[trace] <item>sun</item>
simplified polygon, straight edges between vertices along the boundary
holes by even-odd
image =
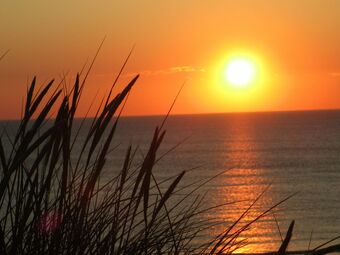
[[[254,79],[255,73],[255,66],[252,62],[251,60],[244,58],[239,58],[237,59],[232,59],[227,65],[225,69],[225,77],[226,79],[232,86],[237,87],[241,87],[241,88],[249,86]]]

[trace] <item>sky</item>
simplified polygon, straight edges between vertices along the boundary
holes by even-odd
[[[136,73],[142,74],[130,96],[124,111],[124,115],[144,115],[165,114],[183,83],[184,87],[173,109],[174,114],[256,111],[277,111],[340,108],[340,9],[340,1],[336,0],[257,0],[223,0],[182,0],[162,1],[140,0],[90,1],[86,0],[32,1],[14,1],[2,0],[0,6],[0,55],[9,49],[9,53],[0,62],[0,119],[19,119],[28,82],[36,75],[40,87],[54,77],[58,83],[65,75],[67,86],[71,86],[77,72],[92,59],[102,39],[107,36],[89,77],[77,116],[84,116],[91,101],[98,103],[108,90],[130,50],[135,45],[132,55],[116,89],[117,93]],[[245,88],[236,88],[227,82],[224,76],[228,61],[240,56],[253,61],[256,71],[256,78]]]

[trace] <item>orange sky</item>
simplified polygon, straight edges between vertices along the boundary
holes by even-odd
[[[141,78],[134,89],[125,110],[125,114],[132,115],[165,114],[183,81],[187,83],[172,113],[194,113],[248,111],[265,111],[340,108],[340,1],[334,0],[272,0],[246,1],[218,0],[206,1],[200,0],[146,1],[66,1],[23,1],[19,4],[14,1],[3,0],[0,9],[0,54],[10,49],[9,53],[0,63],[0,119],[19,118],[22,99],[25,93],[27,81],[37,74],[39,82],[43,83],[54,76],[58,81],[63,73],[69,73],[68,82],[72,80],[76,72],[80,70],[86,59],[93,56],[102,38],[106,34],[107,38],[88,82],[79,115],[84,113],[89,102],[98,90],[101,96],[111,84],[114,76],[133,44],[137,45],[125,72],[120,89],[132,74],[141,72]],[[237,90],[230,88],[221,77],[226,59],[236,53],[252,56],[259,62],[261,79],[247,89]]]

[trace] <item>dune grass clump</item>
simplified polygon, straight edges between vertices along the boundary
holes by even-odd
[[[190,193],[183,198],[170,203],[177,186],[185,174],[184,171],[172,178],[162,181],[162,188],[152,172],[157,159],[157,151],[165,135],[164,127],[156,128],[146,156],[140,164],[132,164],[135,151],[130,145],[119,173],[104,183],[99,180],[104,168],[107,154],[112,153],[111,144],[119,121],[120,107],[139,76],[134,77],[122,91],[111,99],[111,91],[103,102],[87,131],[85,140],[78,139],[81,128],[75,128],[74,119],[86,77],[82,83],[78,74],[70,93],[65,93],[52,81],[37,91],[35,77],[28,89],[22,118],[14,136],[10,136],[4,130],[0,140],[0,164],[1,168],[0,187],[0,254],[153,254],[198,254],[211,251],[232,251],[238,247],[237,238],[239,232],[231,233],[231,229],[219,238],[205,244],[193,242],[198,234],[209,226],[208,222],[200,219],[199,214],[207,210],[199,210],[202,198],[194,197]],[[50,119],[51,113],[56,110],[54,119]],[[75,144],[82,147],[74,152]],[[189,200],[191,206],[182,206]],[[219,244],[214,249],[214,243]],[[222,242],[226,246],[221,248]]]
[[[83,87],[77,77],[71,93],[61,98],[62,92],[59,88],[46,98],[53,85],[53,80],[35,95],[36,80],[34,79],[28,91],[22,120],[11,144],[10,153],[0,142],[1,173],[0,190],[1,211],[0,220],[0,254],[135,254],[141,252],[160,252],[165,249],[178,249],[184,235],[185,215],[172,222],[168,213],[164,212],[166,202],[184,174],[177,176],[164,194],[160,193],[156,200],[150,198],[152,170],[156,157],[156,152],[166,132],[157,129],[143,163],[136,169],[130,169],[133,152],[131,147],[127,150],[126,157],[119,174],[103,185],[99,185],[99,177],[102,173],[118,121],[114,115],[139,76],[134,77],[121,93],[112,99],[108,97],[104,106],[94,119],[75,163],[71,161],[72,150],[77,138],[73,127],[74,117]],[[48,120],[49,115],[56,105],[60,101],[54,121]]]

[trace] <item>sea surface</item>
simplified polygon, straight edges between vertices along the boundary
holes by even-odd
[[[333,238],[340,235],[340,111],[308,111],[304,112],[244,113],[172,116],[168,119],[165,126],[167,133],[161,146],[160,155],[180,144],[176,149],[167,154],[155,169],[155,175],[159,178],[164,178],[188,169],[199,168],[188,172],[181,184],[185,185],[200,179],[206,179],[224,171],[225,172],[205,185],[203,191],[209,190],[205,205],[215,205],[235,201],[245,201],[211,211],[206,217],[225,221],[225,225],[214,228],[211,235],[217,234],[238,218],[263,191],[268,189],[254,206],[253,213],[245,220],[251,220],[262,212],[291,195],[295,195],[269,213],[267,217],[262,218],[245,233],[244,237],[248,239],[249,245],[240,251],[245,252],[257,252],[277,250],[281,241],[280,231],[283,238],[291,221],[295,219],[295,227],[290,250],[312,249]],[[146,152],[156,125],[162,123],[163,117],[128,117],[123,118],[118,129],[117,143],[125,151],[128,144],[140,145],[142,151]]]
[[[154,171],[155,177],[161,180],[187,170],[180,187],[221,174],[203,186],[201,192],[208,192],[203,205],[207,207],[230,202],[238,202],[227,206],[216,208],[203,216],[222,223],[209,230],[210,237],[216,235],[235,221],[248,207],[257,198],[264,192],[243,221],[248,222],[269,208],[293,194],[295,195],[275,208],[246,231],[242,236],[249,244],[238,252],[260,252],[277,250],[291,221],[295,219],[295,228],[289,250],[305,250],[314,248],[340,234],[340,111],[308,111],[302,112],[238,113],[199,115],[186,115],[170,116],[165,124],[166,134],[158,155],[166,154],[157,165]],[[109,156],[104,174],[113,174],[108,168],[122,166],[127,147],[131,144],[136,148],[138,144],[137,160],[145,155],[151,140],[155,127],[161,124],[164,117],[160,116],[150,117],[121,117],[114,140],[115,150]],[[185,196],[186,189],[181,191]]]

